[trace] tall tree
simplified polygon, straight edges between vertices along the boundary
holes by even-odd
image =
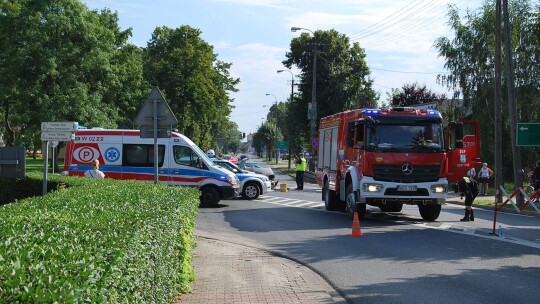
[[[217,55],[213,53],[213,47],[200,38],[201,31],[187,26],[182,26],[175,29],[164,27],[159,27],[155,29],[146,49],[144,66],[145,78],[153,85],[157,85],[165,95],[172,109],[175,113],[179,121],[178,126],[179,131],[201,146],[207,146],[212,143],[216,133],[216,129],[222,128],[222,121],[227,121],[232,108],[232,100],[227,93],[237,91],[236,86],[240,80],[231,77],[229,71],[231,64],[217,60]]]
[[[494,158],[493,149],[495,114],[494,96],[495,30],[495,5],[494,0],[488,0],[478,11],[467,11],[462,22],[457,6],[449,6],[449,24],[454,32],[454,39],[441,37],[436,40],[435,45],[441,57],[445,58],[445,66],[449,71],[449,75],[439,75],[439,81],[455,91],[455,97],[463,97],[465,108],[472,109],[472,113],[481,120],[482,157],[489,162]],[[515,55],[512,59],[514,63],[517,103],[516,107],[518,120],[522,122],[536,122],[540,120],[540,111],[531,110],[540,108],[540,58],[538,51],[540,40],[540,36],[536,35],[534,29],[538,22],[538,12],[534,13],[529,0],[511,1],[509,7],[512,26],[511,40]],[[509,180],[513,175],[511,145],[504,145],[503,152],[505,179]],[[506,142],[510,142],[510,132],[508,114],[508,107],[502,107],[503,113],[503,131]],[[523,156],[525,162],[530,163],[540,156],[539,148],[532,148],[524,151]],[[509,78],[505,77],[502,79],[504,87]],[[507,75],[507,71],[503,68],[502,75]],[[507,99],[503,97],[503,103],[508,103]]]
[[[112,60],[126,45],[127,38],[131,35],[131,29],[120,32],[117,15],[105,9],[100,13],[90,10],[78,0],[7,0],[0,2],[0,46],[2,50],[0,54],[0,87],[5,88],[0,94],[0,103],[3,109],[5,128],[9,130],[12,126],[19,126],[23,135],[34,137],[39,133],[41,121],[77,121],[84,125],[109,127],[115,126],[119,112],[114,100],[104,100],[104,96],[119,96],[111,93],[118,88],[110,85],[116,77],[115,73],[118,67],[125,65],[123,60],[116,61]]]
[[[317,73],[316,77],[317,89],[316,93],[317,107],[317,127],[321,117],[327,116],[344,110],[365,107],[376,107],[378,96],[372,87],[373,81],[370,77],[370,70],[365,61],[366,53],[357,42],[351,45],[348,37],[333,30],[327,31],[315,31],[316,40],[311,34],[302,33],[299,37],[292,39],[290,46],[291,51],[286,54],[286,59],[283,63],[285,67],[290,68],[294,65],[301,70],[300,76],[299,95],[293,102],[297,104],[291,107],[294,115],[290,118],[294,121],[297,130],[303,134],[305,138],[309,138],[309,126],[307,118],[308,105],[311,101],[313,72],[313,60],[314,44],[317,40]]]
[[[393,107],[401,107],[414,105],[434,102],[438,102],[446,99],[446,94],[437,94],[428,89],[425,84],[421,85],[416,82],[408,84],[404,84],[400,90],[393,90],[390,98],[390,102]]]

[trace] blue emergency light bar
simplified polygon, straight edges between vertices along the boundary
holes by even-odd
[[[439,115],[439,112],[434,110],[429,110],[428,113],[430,115]]]
[[[382,112],[378,109],[366,109],[368,110],[364,110],[364,114],[379,114]]]

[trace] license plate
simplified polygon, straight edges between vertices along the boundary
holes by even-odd
[[[398,191],[417,191],[417,186],[413,185],[398,185],[397,190]]]

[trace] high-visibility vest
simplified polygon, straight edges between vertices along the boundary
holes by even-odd
[[[301,163],[299,164],[295,164],[296,168],[296,171],[306,171],[307,167],[307,162],[305,158],[301,158]]]

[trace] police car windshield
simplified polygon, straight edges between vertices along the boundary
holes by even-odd
[[[428,124],[418,125],[396,124],[374,124],[369,127],[366,132],[367,142],[367,148],[369,151],[388,152],[406,152],[429,153],[440,153],[444,147],[443,133],[441,124]]]

